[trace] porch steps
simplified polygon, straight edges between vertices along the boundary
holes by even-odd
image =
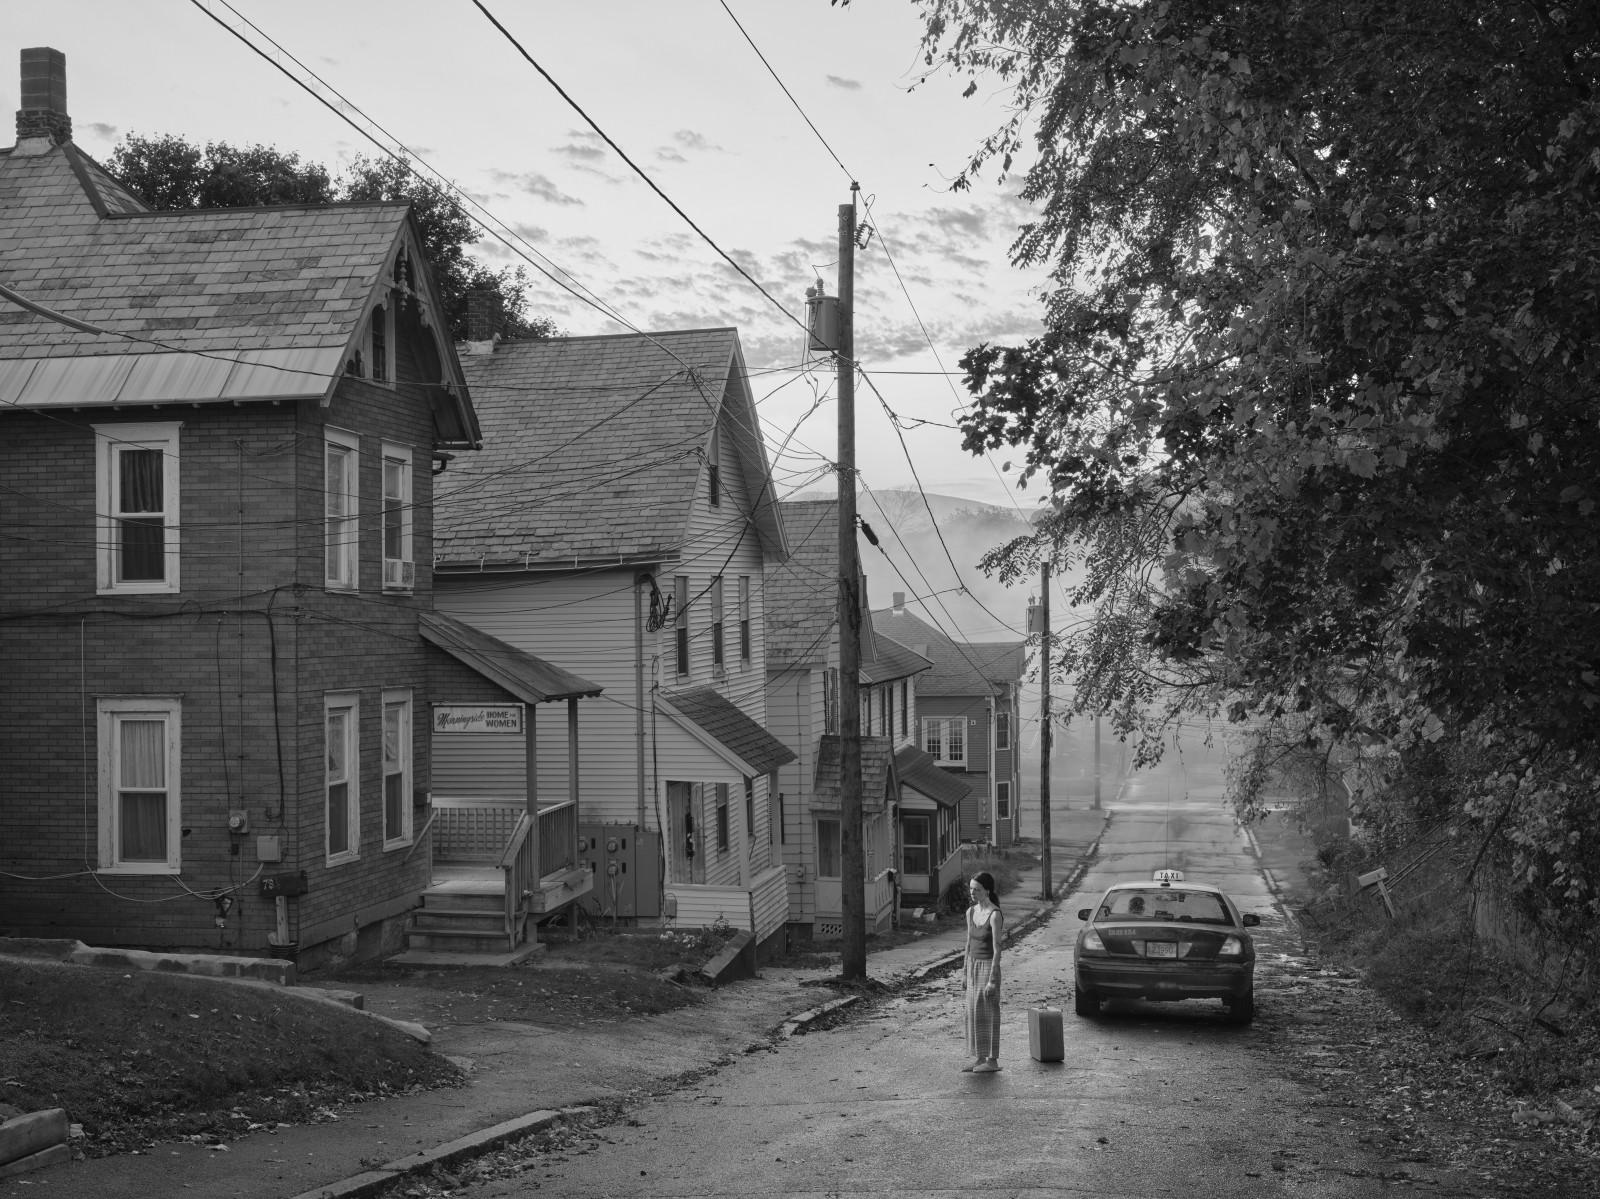
[[[497,878],[461,878],[437,882],[421,894],[422,904],[412,915],[407,935],[407,952],[400,960],[409,960],[412,954],[442,955],[454,959],[482,959],[499,958],[529,948],[522,945],[509,947],[504,926],[504,883]]]

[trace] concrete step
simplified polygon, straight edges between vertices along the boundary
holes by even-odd
[[[493,934],[468,929],[448,928],[418,929],[414,928],[407,933],[408,950],[462,954],[467,953],[492,955],[504,953],[508,950],[507,935],[502,931],[496,930]]]

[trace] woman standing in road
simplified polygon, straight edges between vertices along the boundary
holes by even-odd
[[[981,871],[973,877],[969,885],[971,901],[966,917],[965,966],[966,1031],[969,1055],[974,1059],[962,1069],[979,1074],[998,1071],[998,1046],[1000,1015],[1000,962],[1003,932],[1003,916],[998,902],[993,875]]]

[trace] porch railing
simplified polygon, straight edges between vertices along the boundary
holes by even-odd
[[[538,813],[539,827],[539,877],[544,878],[556,873],[576,868],[577,862],[578,807],[576,803],[568,801],[546,808],[541,808]]]
[[[536,846],[532,833],[535,824],[528,814],[523,811],[497,864],[504,877],[503,901],[504,907],[504,926],[510,948],[514,949],[520,940],[526,910],[524,897],[532,892],[538,884]]]

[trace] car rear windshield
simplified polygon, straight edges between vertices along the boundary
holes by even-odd
[[[1120,920],[1162,922],[1179,921],[1212,924],[1233,925],[1233,918],[1221,896],[1213,892],[1170,887],[1115,891],[1106,896],[1099,911],[1100,918],[1111,918]]]

